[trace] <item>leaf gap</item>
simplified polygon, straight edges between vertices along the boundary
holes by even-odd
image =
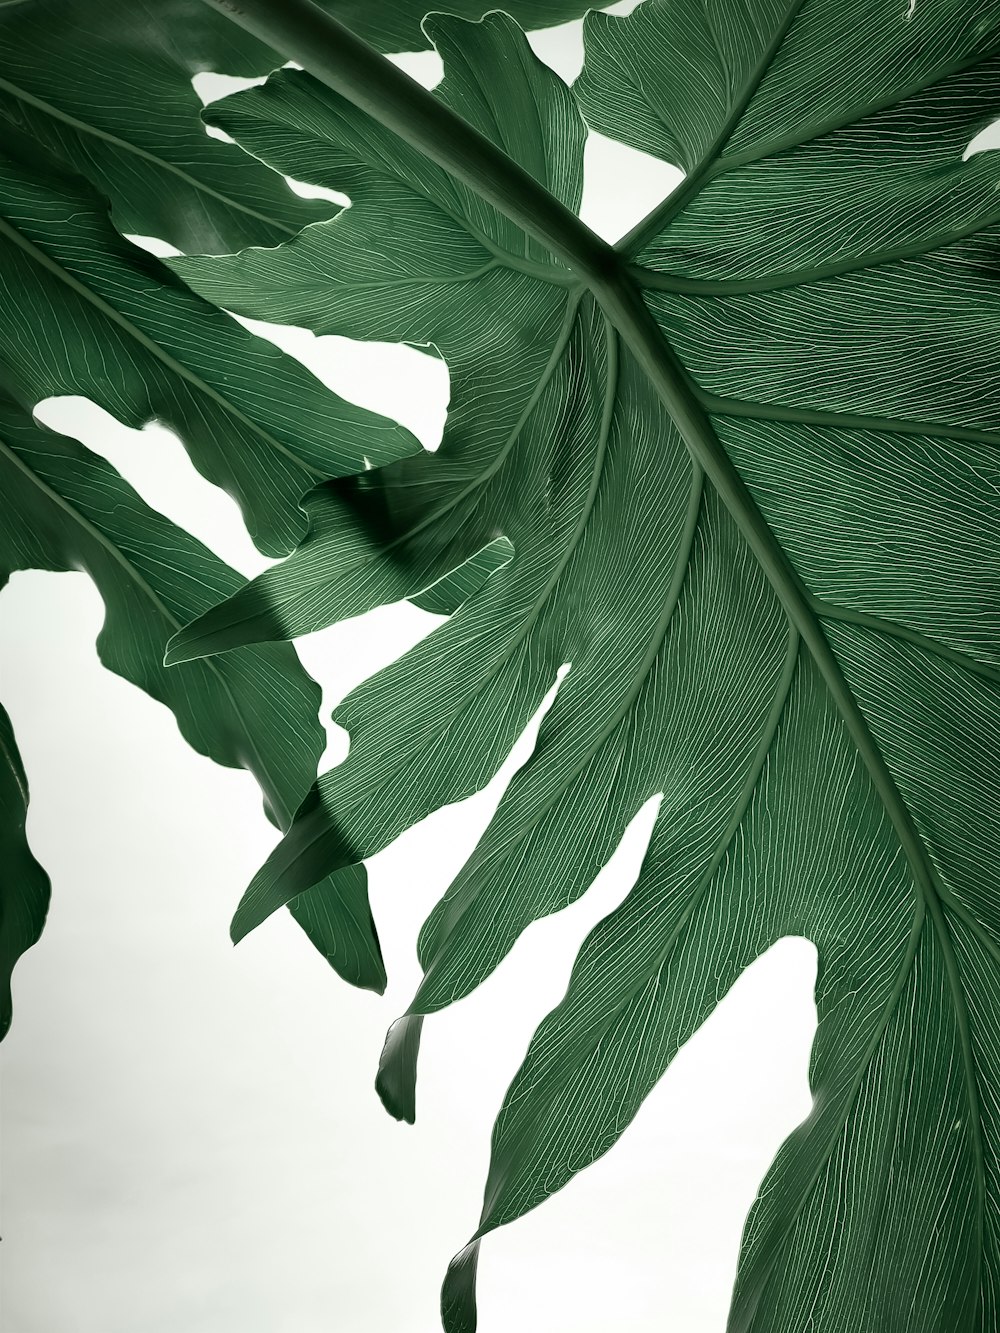
[[[963,160],[967,160],[976,154],[987,151],[994,151],[1000,149],[1000,117],[987,125],[970,140],[963,154]]]
[[[606,1153],[540,1207],[492,1234],[480,1260],[480,1296],[499,1328],[648,1329],[723,1330],[746,1216],[781,1142],[811,1112],[808,1067],[815,1030],[816,947],[802,937],[784,937],[753,962],[680,1051],[647,1098],[627,1132]],[[643,1282],[634,1281],[637,1270],[647,1275]]]
[[[33,412],[37,420],[51,429],[77,439],[96,454],[108,461],[149,505],[194,536],[245,577],[254,577],[276,562],[261,554],[250,539],[237,503],[226,491],[210,482],[195,468],[176,433],[154,421],[137,430],[126,426],[100,406],[79,395],[59,395],[40,400]]]
[[[591,130],[586,140],[584,160],[584,184],[580,215],[583,221],[605,240],[615,243],[627,234],[674,190],[684,175],[680,169],[656,157]],[[610,181],[614,181],[614,189],[607,188]]]
[[[251,87],[262,85],[266,80],[266,76],[254,77],[238,77],[212,71],[200,71],[191,77],[191,85],[204,106],[227,96]],[[230,135],[217,127],[202,122],[206,134],[211,138],[230,144],[235,142]]]
[[[232,316],[248,330],[272,342],[308,368],[325,385],[346,400],[397,421],[413,433],[427,452],[435,452],[441,444],[450,394],[450,380],[446,362],[431,351],[403,343],[362,342],[332,334],[317,335],[301,327],[277,325],[236,315]]]

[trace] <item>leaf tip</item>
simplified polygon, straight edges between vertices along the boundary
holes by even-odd
[[[387,985],[387,976],[383,963],[377,970],[373,970],[366,979],[362,979],[359,984],[361,989],[365,989],[370,991],[379,996],[384,995]]]
[[[381,1055],[375,1082],[376,1091],[386,1111],[394,1118],[409,1124],[415,1124],[415,1101],[417,1062],[423,1019],[421,1014],[406,1014],[394,1022],[389,1028]]]
[[[239,944],[260,922],[247,911],[245,899],[236,910],[230,925],[230,937],[234,946]]]
[[[197,652],[192,652],[184,638],[184,631],[182,630],[173,635],[166,644],[163,659],[163,667],[170,667],[187,662],[198,656]]]

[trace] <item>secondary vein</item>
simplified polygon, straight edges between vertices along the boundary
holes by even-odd
[[[961,227],[956,227],[905,245],[890,247],[863,256],[851,256],[821,265],[745,279],[715,279],[692,277],[651,268],[643,264],[633,264],[629,269],[641,287],[700,297],[719,297],[756,294],[795,288],[925,255],[946,247],[1000,221],[1000,210],[994,210]]]
[[[518,632],[507,647],[505,657],[507,661],[527,637],[578,546],[585,530],[595,503],[604,465],[610,435],[611,415],[619,372],[617,335],[611,325],[605,321],[605,333],[607,345],[607,373],[603,414],[592,467],[589,487],[574,528],[559,559],[526,615]],[[466,711],[495,678],[488,675],[471,693],[457,703],[435,734],[440,734],[453,724],[456,718]],[[253,926],[244,929],[243,918],[248,914],[246,905],[256,897],[255,888],[260,871],[242,898],[233,920],[232,932],[234,940],[242,938]],[[325,835],[321,828],[298,848],[296,855],[301,856]],[[407,763],[412,752],[408,750],[400,756],[398,765],[386,777],[386,782]],[[303,890],[296,888],[295,894]]]
[[[723,125],[699,164],[670,194],[623,237],[616,248],[624,255],[633,256],[697,195],[711,177],[714,163],[734,132],[803,7],[805,0],[791,0],[786,13],[734,103]]]
[[[1000,449],[1000,431],[964,427],[938,422],[818,409],[811,409],[717,395],[701,389],[688,375],[688,385],[694,397],[712,416],[731,416],[755,420],[809,424],[849,430],[882,431],[888,433],[985,443]]]
[[[521,831],[519,842],[523,842],[557,803],[623,721],[633,707],[660,652],[677,608],[688,573],[702,505],[704,476],[700,467],[693,465],[688,504],[681,534],[671,582],[649,643],[624,698],[584,753],[549,794],[547,799]],[[420,995],[434,975],[435,961],[429,962],[415,1000],[408,1013],[422,1012],[418,1007]],[[510,849],[506,845],[495,854],[503,857],[509,855]],[[457,921],[469,905],[467,900],[456,915]],[[455,927],[452,921],[448,933]]]
[[[860,611],[813,597],[816,614],[822,619],[831,619],[858,625],[913,644],[921,649],[950,662],[971,673],[996,684],[1000,684],[1000,668],[973,658],[968,652],[955,649],[920,631],[881,616]]]

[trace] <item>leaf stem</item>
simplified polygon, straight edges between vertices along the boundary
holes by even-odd
[[[342,24],[309,0],[204,0],[208,4],[292,60],[477,193],[592,284],[618,272],[621,262],[614,248],[598,236],[531,175],[490,140]]]
[[[691,454],[719,494],[820,671],[902,844],[920,893],[937,901],[927,849],[827,638],[810,595],[725,450],[695,389],[645,302],[623,257],[594,233],[526,171],[447,106],[309,0],[203,0],[217,10],[268,43],[479,194],[585,278],[601,307],[647,376]]]

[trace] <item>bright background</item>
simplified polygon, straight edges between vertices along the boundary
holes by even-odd
[[[532,927],[496,973],[472,996],[426,1023],[415,1128],[388,1119],[372,1088],[385,1027],[406,1007],[419,976],[414,947],[418,927],[474,845],[514,768],[530,751],[531,729],[490,789],[423,822],[369,863],[372,899],[390,978],[384,998],[348,989],[281,912],[233,951],[227,923],[245,885],[276,840],[250,777],[218,767],[185,747],[169,711],[99,666],[94,646],[103,604],[84,574],[25,573],[0,595],[0,676],[31,784],[30,843],[54,882],[44,939],[16,969],[14,1025],[2,1052],[4,1333],[436,1333],[439,1280],[478,1220],[492,1121],[537,1022],[562,996],[578,944],[634,883],[654,811],[643,810],[593,888],[573,907]],[[813,1032],[815,952],[805,940],[783,940],[750,969],[674,1063],[618,1146],[541,1208],[485,1241],[480,1265],[481,1333],[723,1332],[744,1217],[777,1146],[810,1109],[806,1070]],[[37,415],[110,459],[143,495],[249,576],[267,565],[250,544],[233,503],[194,472],[177,440],[159,426],[131,432],[82,398],[45,402]],[[299,357],[341,394],[398,418],[434,447],[447,409],[447,371],[416,351],[254,325]],[[304,662],[324,686],[324,720],[345,691],[432,629],[438,619],[403,604],[299,641]],[[614,241],[677,180],[672,169],[594,135],[588,147],[585,220]],[[532,38],[540,56],[572,79],[583,57],[578,23]],[[399,61],[429,85],[440,70],[432,53]],[[207,99],[231,90],[235,81],[202,75],[195,83]],[[332,725],[326,767],[346,753],[346,736]]]

